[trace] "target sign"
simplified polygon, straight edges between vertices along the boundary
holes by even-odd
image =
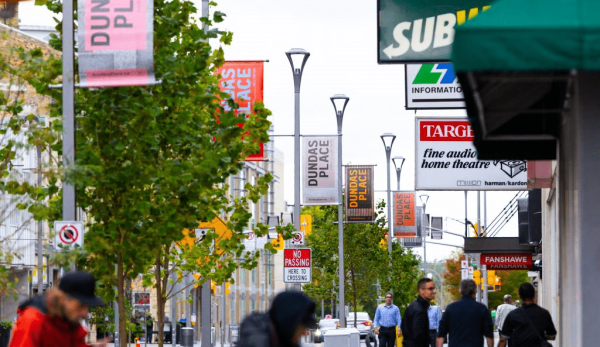
[[[84,224],[80,221],[55,221],[54,225],[55,233],[56,233],[55,240],[55,248],[59,249],[67,247],[72,247],[76,244],[83,248],[83,228]]]

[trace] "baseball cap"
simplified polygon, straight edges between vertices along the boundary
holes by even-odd
[[[91,307],[104,305],[104,301],[102,299],[95,295],[95,285],[96,281],[92,275],[83,271],[76,271],[65,274],[61,279],[59,285],[59,289],[65,293],[81,302],[83,304]]]

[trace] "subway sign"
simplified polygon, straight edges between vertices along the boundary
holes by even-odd
[[[480,259],[481,265],[486,265],[488,270],[530,270],[532,267],[532,253],[482,253]]]
[[[493,0],[378,0],[378,64],[391,63],[430,62],[446,61],[450,60],[455,31],[455,27],[462,24],[490,8],[489,4]]]

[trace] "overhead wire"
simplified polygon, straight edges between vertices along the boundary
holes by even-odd
[[[520,191],[513,197],[501,212],[494,220],[495,221],[494,225],[487,228],[486,233],[486,237],[493,237],[497,235],[508,223],[518,212],[518,199],[524,197],[528,193],[525,191]]]

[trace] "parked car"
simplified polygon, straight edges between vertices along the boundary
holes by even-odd
[[[355,313],[351,311],[346,318],[347,326],[350,327],[355,327],[359,331],[361,339],[367,339],[371,342],[376,342],[375,333],[374,335],[372,320],[367,312],[356,312],[356,325],[355,322]]]
[[[324,342],[324,334],[329,330],[333,329],[337,329],[338,325],[339,319],[321,319],[318,324],[318,328],[314,332],[314,341],[315,343],[319,343]]]

